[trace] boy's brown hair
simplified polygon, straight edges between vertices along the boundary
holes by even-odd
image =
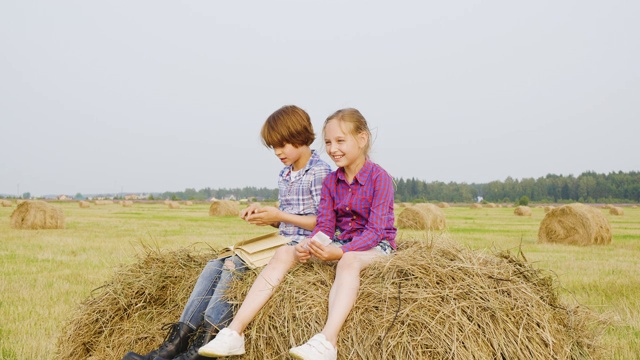
[[[265,122],[262,128],[261,133],[262,142],[266,147],[271,148],[282,147],[288,143],[296,147],[306,146],[310,146],[315,139],[315,134],[311,122],[310,117],[306,111],[294,105],[288,105],[280,108],[270,115]]]

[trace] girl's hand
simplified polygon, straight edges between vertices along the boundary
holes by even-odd
[[[307,244],[309,250],[312,255],[324,261],[329,261],[338,260],[342,257],[343,253],[342,249],[338,247],[330,245],[325,246],[318,242],[310,239],[310,240]]]
[[[310,259],[311,255],[308,248],[307,249],[307,245],[311,239],[308,238],[303,240],[296,245],[295,246],[295,253],[297,258],[299,262],[304,263],[305,263]]]
[[[270,206],[255,209],[252,213],[246,216],[245,220],[252,224],[260,226],[269,226],[278,223],[280,220],[280,210],[274,207]]]

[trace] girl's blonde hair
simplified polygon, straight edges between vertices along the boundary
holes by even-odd
[[[372,140],[371,132],[369,128],[366,120],[362,114],[355,108],[346,108],[337,111],[328,117],[325,121],[323,127],[323,138],[325,135],[325,129],[328,122],[334,119],[340,121],[344,126],[344,124],[348,125],[348,129],[344,129],[354,137],[364,132],[367,136],[367,142],[363,150],[365,157],[369,157],[369,152],[371,148]]]

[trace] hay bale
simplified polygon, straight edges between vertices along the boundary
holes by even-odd
[[[556,207],[552,206],[548,205],[550,206],[545,206],[543,207],[544,213],[547,213]]]
[[[517,206],[514,210],[514,214],[520,216],[530,216],[532,215],[532,211],[530,207],[520,205],[522,206]]]
[[[609,212],[611,215],[615,215],[620,216],[624,215],[624,209],[621,207],[613,207],[609,209]]]
[[[637,208],[637,205],[632,205],[631,208],[635,208],[633,209]]]
[[[483,205],[485,206],[483,207],[488,208],[497,208],[497,205],[494,203],[487,203]]]
[[[86,201],[79,201],[79,203],[78,203],[80,208],[88,208],[90,207],[90,203]]]
[[[209,209],[209,216],[239,216],[239,205],[237,202],[228,200],[218,200],[212,202]]]
[[[94,203],[96,205],[107,205],[114,204],[113,200],[95,200]]]
[[[483,207],[481,204],[477,203],[473,203],[470,207],[472,209],[479,209]]]
[[[566,205],[553,209],[546,214],[541,223],[538,232],[538,242],[543,243],[560,243],[574,245],[605,245],[611,243],[612,237],[611,228],[607,219],[601,211],[593,207],[578,203]]]
[[[447,208],[451,206],[446,202],[440,202],[436,205],[441,208]]]
[[[607,210],[612,208],[615,206],[611,204],[607,204],[605,205],[601,208],[606,209],[607,209]]]
[[[184,205],[187,206],[192,206],[193,204],[193,202],[191,201],[184,201]]]
[[[13,205],[11,201],[7,200],[0,200],[0,203],[2,207],[12,207]]]
[[[125,207],[132,207],[133,205],[133,201],[127,200],[126,200],[122,202],[122,206]]]
[[[171,201],[167,204],[170,209],[180,209],[180,205],[179,203],[174,201]]]
[[[339,359],[542,359],[597,358],[599,336],[604,328],[596,314],[580,307],[560,303],[553,277],[506,253],[495,255],[463,248],[449,241],[398,240],[399,250],[395,255],[380,260],[363,271],[358,298],[338,338]],[[67,321],[57,343],[56,359],[119,359],[129,350],[145,352],[158,346],[165,337],[160,325],[177,321],[198,275],[210,256],[192,255],[184,250],[162,253],[151,251],[136,264],[123,267],[106,284],[95,291]],[[245,331],[247,354],[233,359],[286,359],[289,348],[306,342],[312,335],[320,331],[326,318],[328,294],[335,275],[335,266],[314,261],[295,267]],[[241,303],[259,271],[249,271],[231,284],[228,295],[232,303]]]
[[[413,230],[444,230],[446,227],[446,222],[444,212],[436,206],[432,204],[418,204],[414,206],[406,208],[398,215],[397,222],[398,227]]]
[[[10,224],[12,228],[17,229],[65,229],[65,219],[64,214],[61,208],[42,201],[27,201],[17,206],[10,217]]]

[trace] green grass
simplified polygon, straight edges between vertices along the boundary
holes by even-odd
[[[14,208],[0,208],[0,353],[0,359],[48,359],[55,350],[56,340],[65,321],[81,302],[89,296],[92,290],[104,284],[117,267],[137,261],[136,255],[143,253],[143,245],[160,248],[200,247],[218,247],[231,244],[246,237],[267,233],[273,229],[252,226],[235,217],[208,217],[208,204],[197,204],[179,209],[170,209],[164,204],[135,204],[130,209],[114,204],[81,209],[76,203],[57,203],[63,208],[66,219],[66,230],[14,230],[9,227],[9,217]],[[640,349],[640,209],[625,208],[625,216],[613,216],[602,210],[612,225],[613,241],[611,245],[583,247],[537,243],[537,229],[544,215],[543,209],[534,208],[532,217],[516,217],[510,208],[474,209],[463,207],[444,208],[451,238],[469,248],[490,252],[522,250],[528,261],[538,268],[549,270],[556,274],[561,297],[566,302],[577,302],[611,319],[602,343],[607,348],[607,358],[636,359]],[[399,237],[423,236],[421,232],[399,231]]]

